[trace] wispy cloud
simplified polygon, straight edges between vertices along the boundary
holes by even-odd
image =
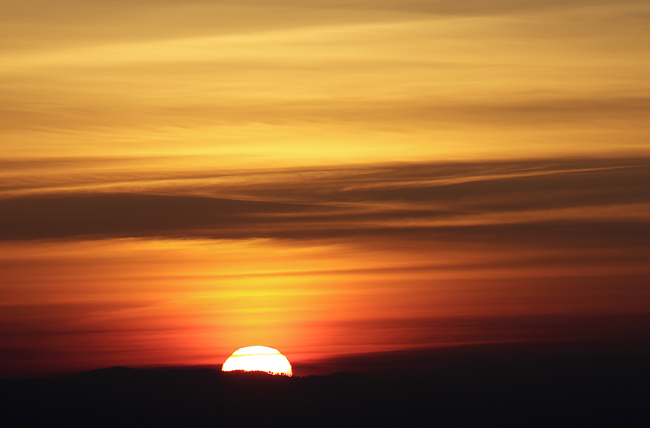
[[[523,233],[541,238],[554,228],[560,231],[571,225],[574,234],[585,234],[581,239],[614,239],[616,229],[622,243],[633,244],[641,231],[647,229],[650,195],[645,184],[650,178],[649,160],[645,159],[576,160],[427,164],[394,164],[337,169],[293,170],[259,172],[250,175],[240,174],[237,181],[229,181],[223,177],[193,177],[188,183],[175,179],[146,182],[133,181],[133,191],[115,193],[107,182],[105,188],[47,194],[17,195],[0,199],[2,207],[2,239],[7,240],[66,238],[163,237],[221,238],[225,239],[276,238],[305,239],[383,234],[404,235],[423,233],[442,236],[482,234],[491,229],[494,240],[500,235],[519,236]],[[128,180],[118,185],[128,190]],[[506,233],[506,229],[517,230],[517,234]]]

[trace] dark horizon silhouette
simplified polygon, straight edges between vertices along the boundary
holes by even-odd
[[[413,352],[392,352],[363,357],[359,355],[337,361],[351,370],[321,375],[274,376],[259,372],[221,372],[219,368],[182,367],[138,368],[114,367],[55,378],[0,380],[0,399],[5,427],[151,427],[340,426],[529,427],[645,427],[650,420],[650,352],[645,344],[626,348],[586,342],[582,344],[544,343],[480,345]],[[320,369],[335,368],[334,362]],[[307,368],[296,366],[297,373]]]

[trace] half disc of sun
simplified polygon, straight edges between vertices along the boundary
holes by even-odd
[[[222,371],[226,372],[231,371],[258,371],[278,375],[292,376],[292,369],[288,359],[277,350],[269,347],[261,346],[249,346],[237,350],[225,361],[222,367]]]

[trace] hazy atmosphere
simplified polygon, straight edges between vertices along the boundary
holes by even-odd
[[[650,337],[650,127],[650,5],[646,0],[490,1],[361,1],[200,1],[0,0],[3,4],[0,137],[0,377],[16,377],[108,367],[221,364],[236,348],[264,344],[283,351],[300,376],[319,362],[353,354],[420,350],[467,344],[542,342],[601,342],[624,348],[646,343]]]

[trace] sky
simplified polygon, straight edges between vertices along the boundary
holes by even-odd
[[[650,339],[650,146],[647,122],[650,110],[650,5],[644,0],[495,0],[201,1],[1,0],[5,24],[0,28],[0,77],[0,377],[124,366],[221,364],[235,349],[256,344],[278,348],[294,364],[352,354],[415,350],[484,343],[609,341],[640,343]]]

